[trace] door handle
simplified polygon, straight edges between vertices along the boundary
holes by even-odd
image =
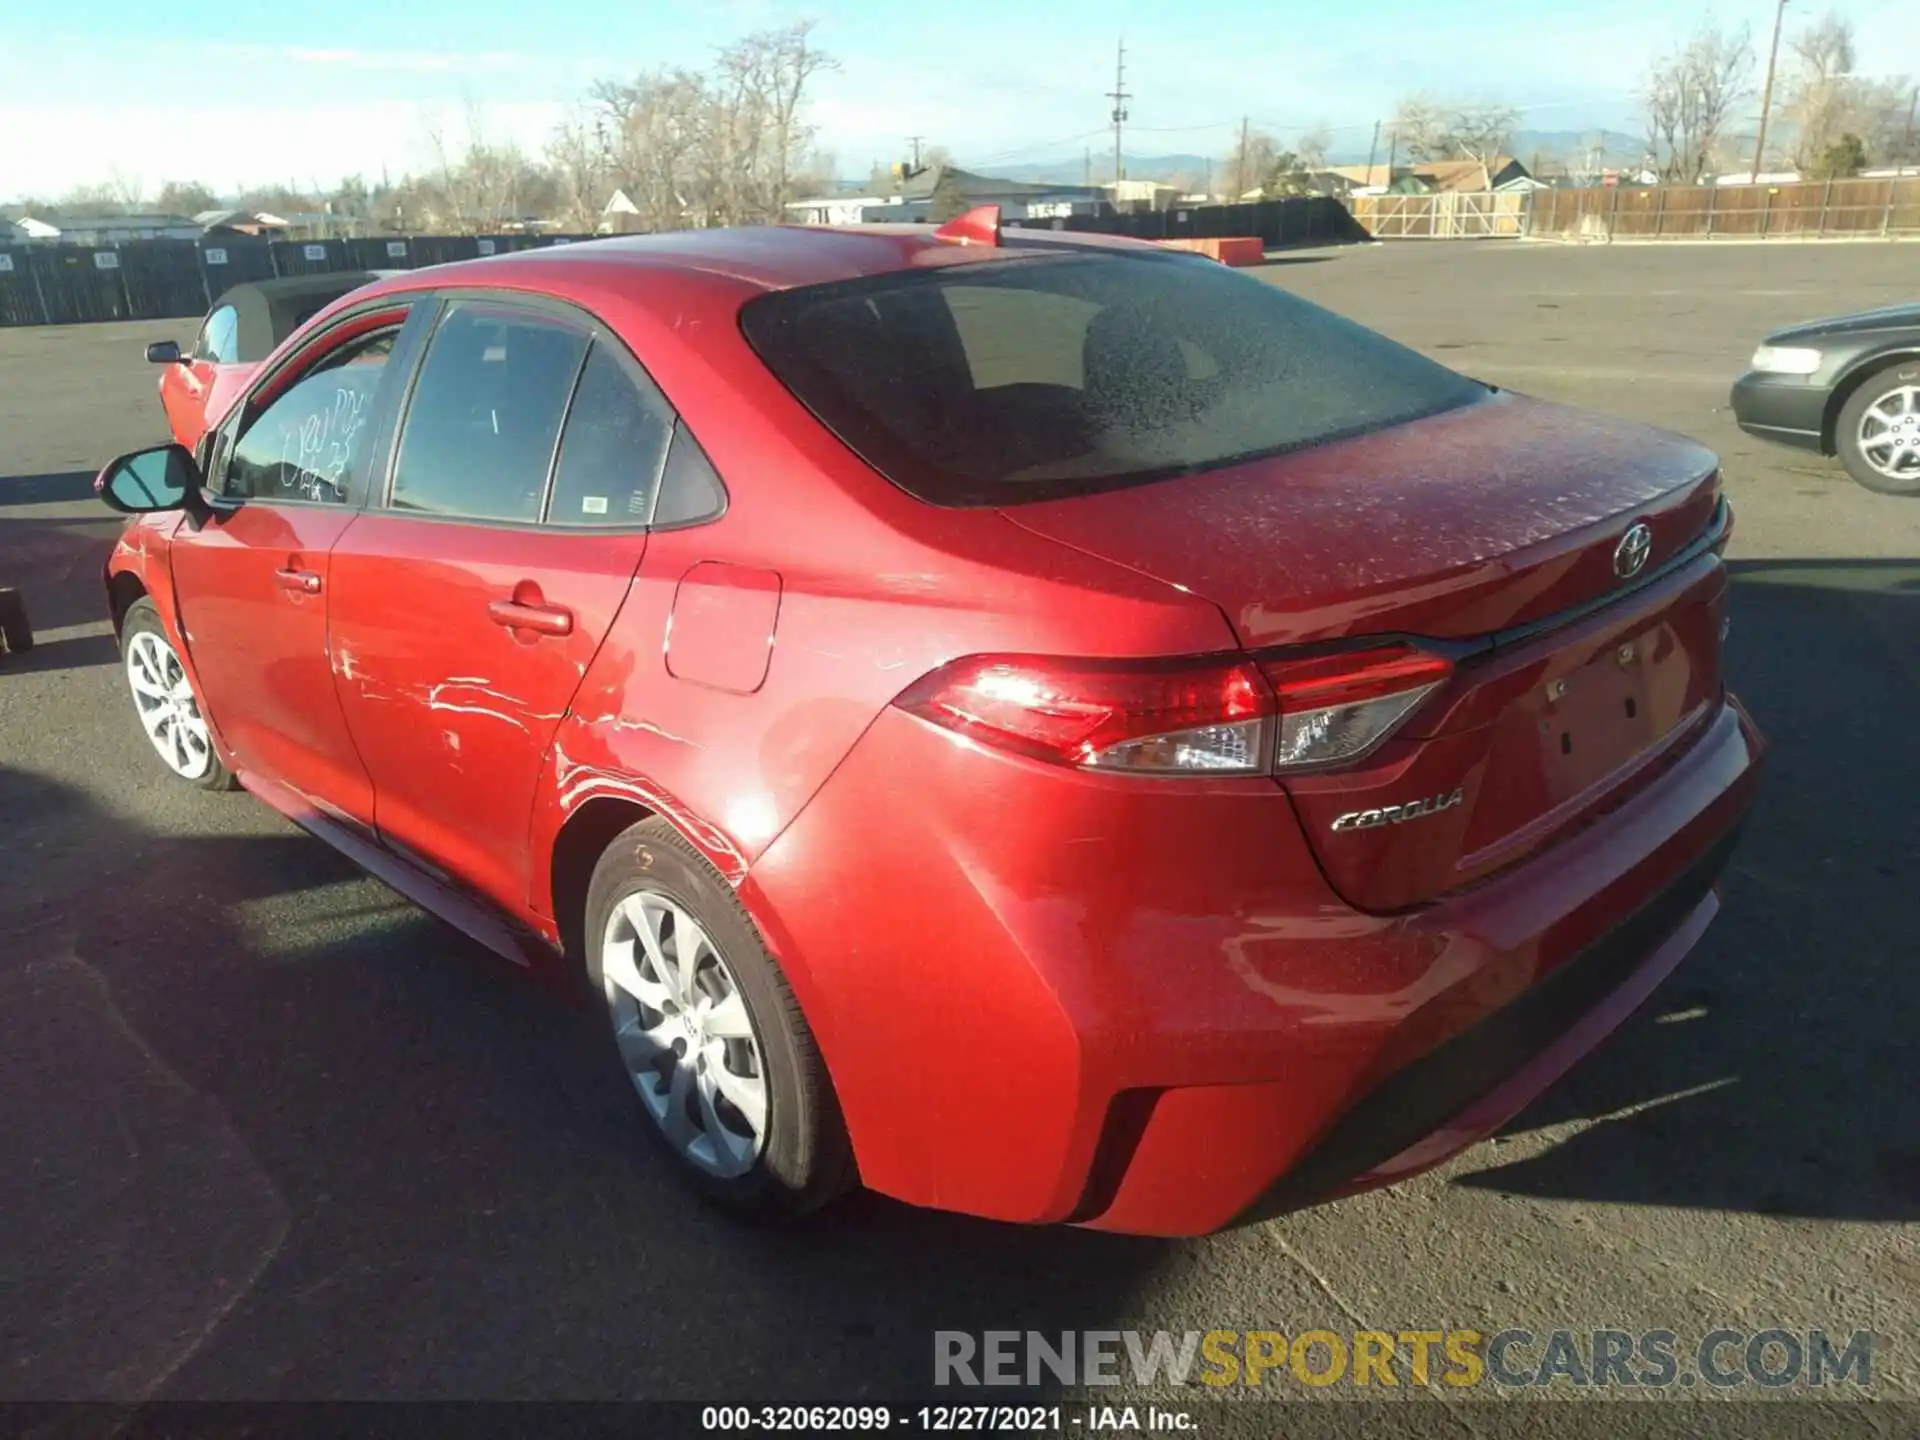
[[[510,629],[522,629],[552,636],[569,636],[573,627],[572,611],[556,606],[527,604],[509,600],[495,599],[488,604],[488,616],[494,623]]]
[[[318,593],[322,587],[321,577],[317,573],[293,568],[280,568],[275,573],[277,582],[282,588],[302,593],[311,594]]]

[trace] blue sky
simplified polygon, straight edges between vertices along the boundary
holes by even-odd
[[[822,0],[800,7],[750,0],[688,6],[629,0],[406,0],[203,6],[156,0],[9,0],[0,11],[0,196],[52,193],[119,175],[154,191],[166,179],[199,180],[221,190],[276,180],[328,184],[347,172],[398,174],[425,164],[432,127],[461,136],[474,116],[488,135],[536,149],[593,78],[671,64],[700,65],[714,46],[737,34],[810,16],[842,68],[819,79],[810,115],[843,174],[863,175],[870,161],[896,159],[915,132],[980,167],[1101,150],[1116,33],[1124,30],[1129,50],[1130,153],[1226,152],[1243,114],[1285,138],[1318,121],[1363,149],[1373,121],[1411,90],[1518,104],[1530,129],[1636,128],[1632,91],[1648,59],[1708,13],[1682,0],[1375,0],[1371,5],[1147,0],[972,0],[944,5]],[[1876,71],[1920,71],[1920,43],[1903,17],[1915,0],[1843,0]],[[1764,0],[1716,5],[1722,23],[1748,23],[1764,45],[1774,6]],[[1788,18],[1810,14],[1818,0],[1794,0]]]

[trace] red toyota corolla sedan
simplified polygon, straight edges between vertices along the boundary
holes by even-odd
[[[193,785],[244,787],[443,918],[516,961],[568,960],[607,1019],[607,1060],[667,1153],[706,1192],[741,1211],[804,1211],[856,1182],[909,1201],[1007,1219],[1189,1235],[1394,1180],[1440,1162],[1501,1123],[1619,1023],[1700,939],[1760,770],[1762,742],[1721,679],[1729,518],[1713,456],[1683,439],[1482,386],[1263,282],[1148,245],[999,227],[979,212],[947,226],[713,231],[609,241],[399,275],[343,298],[280,348],[195,456],[173,446],[120,458],[100,476],[108,503],[135,513],[105,577],[134,707],[162,762]]]

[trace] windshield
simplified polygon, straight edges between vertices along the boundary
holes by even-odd
[[[1183,474],[1292,450],[1399,423],[1471,402],[1484,388],[1356,324],[1210,261],[1167,256],[1072,255],[940,268],[779,292],[756,299],[741,312],[745,336],[778,378],[852,449],[901,488],[931,503],[954,506],[1018,503]]]

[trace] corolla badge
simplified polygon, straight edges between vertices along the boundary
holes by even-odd
[[[1632,578],[1643,569],[1652,552],[1652,531],[1646,522],[1636,522],[1627,529],[1616,546],[1612,562],[1615,576],[1623,580]]]
[[[1336,832],[1374,828],[1388,824],[1397,825],[1436,814],[1462,804],[1464,797],[1464,786],[1447,794],[1437,795],[1399,805],[1347,812],[1339,816],[1332,822],[1331,829]]]

